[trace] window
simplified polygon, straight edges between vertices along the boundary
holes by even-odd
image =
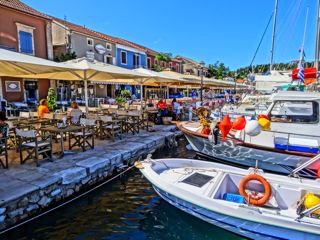
[[[158,61],[159,60],[155,59],[155,64],[158,65]]]
[[[172,63],[170,61],[169,66],[170,70],[172,67]]]
[[[298,123],[313,123],[318,122],[319,107],[317,102],[305,101],[277,101],[274,105],[272,109],[270,114],[272,123],[273,122]]]
[[[87,45],[89,46],[93,46],[94,44],[93,39],[89,38],[87,38]]]
[[[113,57],[110,55],[105,55],[105,63],[109,64],[113,64]]]
[[[121,51],[121,64],[126,65],[127,63],[127,52],[123,51]]]
[[[106,49],[109,51],[113,50],[112,49],[112,44],[108,43],[106,43]]]
[[[18,23],[16,23],[17,27],[18,38],[19,42],[19,52],[35,55],[34,47],[34,43],[33,32],[35,28],[30,26],[25,25]]]
[[[134,67],[139,67],[140,65],[140,55],[138,54],[134,54],[133,59],[133,63]]]
[[[19,31],[20,45],[20,52],[30,54],[34,53],[33,52],[33,37],[31,33],[22,31]]]
[[[150,69],[151,69],[151,59],[149,56],[147,59],[147,68]]]

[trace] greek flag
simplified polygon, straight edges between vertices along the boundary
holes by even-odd
[[[299,70],[297,75],[300,80],[301,83],[304,83],[304,64],[302,58],[299,62],[298,66],[298,70]]]

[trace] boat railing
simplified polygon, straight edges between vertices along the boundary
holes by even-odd
[[[275,147],[276,143],[275,141],[277,137],[280,138],[286,139],[286,143],[285,143],[280,144],[284,146],[286,150],[288,150],[290,143],[289,145],[289,140],[291,137],[306,138],[313,140],[317,140],[320,138],[319,134],[317,137],[317,135],[305,134],[288,132],[284,132],[272,130],[267,130],[269,131],[264,131],[262,132],[267,132],[273,134],[272,139],[273,137],[274,145]],[[247,136],[247,134],[244,134],[243,139],[244,142],[249,142],[246,140],[252,141],[251,136]],[[319,143],[318,141],[317,147],[319,148]],[[248,138],[250,139],[247,139]]]
[[[306,168],[315,162],[318,162],[316,161],[320,160],[320,154],[317,155],[304,163],[298,167],[293,170],[292,171],[289,176],[296,176],[297,173],[302,170]]]
[[[294,220],[298,221],[303,218],[303,217],[308,216],[314,212],[315,211],[320,209],[320,204],[318,204],[316,205],[311,208],[307,209],[300,213],[297,219]]]

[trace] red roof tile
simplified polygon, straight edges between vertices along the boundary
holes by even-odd
[[[3,6],[19,11],[39,17],[52,20],[51,19],[50,17],[34,9],[18,0],[0,0],[0,4],[1,8]]]

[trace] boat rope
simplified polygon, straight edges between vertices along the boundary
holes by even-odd
[[[263,33],[257,48],[252,59],[249,67],[249,71],[251,71],[252,65],[255,59],[259,49],[266,33],[268,28],[269,28],[270,23],[274,14],[273,11],[270,17],[266,27]],[[254,73],[253,71],[252,73]]]
[[[38,218],[48,214],[76,200],[84,196],[101,187],[119,177],[130,170],[136,166],[134,164],[123,171],[109,179],[81,194],[63,203],[37,215],[24,221],[19,223],[0,232],[0,236],[1,235],[12,230],[17,228],[21,226]]]

